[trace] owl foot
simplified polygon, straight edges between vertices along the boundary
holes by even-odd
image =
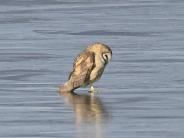
[[[90,93],[94,93],[95,91],[94,87],[92,86],[90,86],[89,94]]]
[[[98,94],[99,93],[99,89],[95,88],[92,86],[91,85],[89,92],[91,94],[97,93]]]

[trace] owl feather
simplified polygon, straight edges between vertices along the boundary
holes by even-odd
[[[83,51],[85,52],[83,52],[79,55],[78,55],[74,61],[73,66],[73,71],[70,73],[68,81],[62,86],[61,87],[60,89],[63,91],[72,91],[77,88],[83,86],[85,86],[89,84],[89,80],[90,74],[93,69],[95,66],[95,56],[93,52]]]

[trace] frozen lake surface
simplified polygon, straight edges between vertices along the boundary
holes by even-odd
[[[73,138],[184,138],[184,0],[109,0],[93,1],[81,0],[69,1],[59,0],[0,0],[0,137],[5,138],[15,137],[44,138],[64,137]],[[65,82],[71,70],[73,61],[76,55],[81,52],[87,45],[97,41],[104,42],[112,48],[113,52],[113,58],[111,63],[107,67],[101,79],[95,85],[101,92],[91,97],[88,93],[88,88],[76,90],[78,95],[59,95],[57,91],[60,84]]]

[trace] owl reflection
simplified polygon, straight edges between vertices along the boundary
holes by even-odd
[[[111,59],[112,55],[112,51],[108,45],[101,43],[94,43],[86,48],[85,50],[78,55],[74,61],[73,66],[73,70],[70,74],[68,80],[65,84],[60,87],[60,92],[72,92],[76,89],[80,87],[90,86],[90,92],[94,92],[95,91],[93,85],[94,82],[100,79],[106,66],[109,62]]]
[[[75,93],[68,93],[64,92],[59,94],[64,97],[66,103],[72,105],[73,108],[75,112],[76,122],[77,124],[86,123],[93,123],[108,122],[111,118],[111,114],[108,112],[103,104],[103,103],[99,97],[88,95],[79,95]]]

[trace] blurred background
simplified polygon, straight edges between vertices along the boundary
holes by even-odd
[[[184,137],[184,69],[184,1],[180,0],[102,0],[100,1],[94,0],[0,0],[0,137],[4,138],[15,137],[43,138],[47,137],[106,138],[182,138]],[[72,68],[73,61],[76,56],[80,52],[93,42],[102,42],[110,46],[113,52],[113,58],[111,62],[107,67],[101,79],[94,85],[101,91],[90,97],[88,92],[88,88],[77,89],[76,94],[70,94],[58,95],[58,86],[66,81]]]

